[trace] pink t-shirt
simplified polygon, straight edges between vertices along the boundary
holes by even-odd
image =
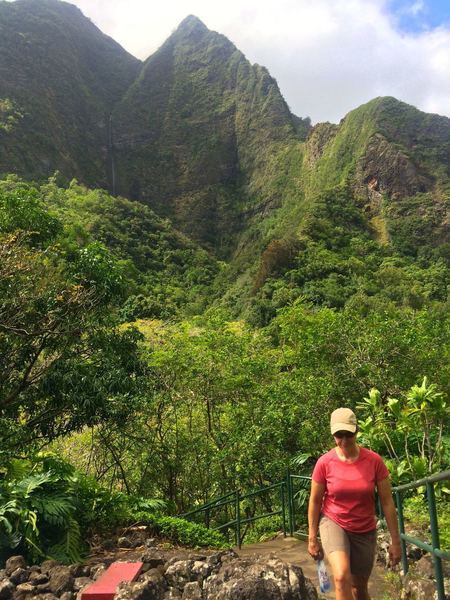
[[[326,486],[321,512],[346,530],[357,533],[363,533],[374,530],[376,526],[375,509],[375,484],[389,476],[388,470],[382,459],[376,452],[360,447],[360,455],[354,463],[346,463],[339,459],[335,447],[318,459],[312,474],[312,480]]]

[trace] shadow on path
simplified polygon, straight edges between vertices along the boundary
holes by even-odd
[[[260,555],[264,556],[272,553],[285,562],[292,563],[301,567],[306,577],[310,579],[318,590],[319,586],[315,562],[311,558],[307,552],[307,546],[306,542],[290,537],[285,538],[281,535],[272,540],[254,544],[244,545],[241,549],[233,548],[241,556]],[[369,589],[372,600],[382,600],[384,588],[384,578],[385,570],[376,564],[369,583]],[[321,596],[327,600],[335,600],[334,590]],[[331,570],[328,566],[328,570],[331,578]]]

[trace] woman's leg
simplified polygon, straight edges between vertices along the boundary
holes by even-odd
[[[353,598],[353,600],[370,600],[368,589],[369,576],[351,575],[351,583]]]
[[[334,580],[336,600],[352,600],[355,598],[352,594],[352,579],[350,569],[350,558],[348,552],[341,550],[337,550],[328,554],[327,558],[331,566]]]
[[[352,586],[353,600],[370,600],[368,589],[368,583],[375,559],[376,545],[376,531],[358,534],[348,532],[348,537],[350,545],[350,568],[352,575]]]

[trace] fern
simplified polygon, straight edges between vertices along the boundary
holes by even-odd
[[[30,468],[28,461],[21,460],[17,459],[11,459],[7,464],[7,479],[19,481],[25,478],[29,474]]]
[[[73,563],[81,561],[81,552],[83,547],[80,529],[78,522],[74,518],[69,518],[68,525],[62,540],[52,546],[49,550],[49,554],[56,560],[66,563]]]
[[[135,511],[149,511],[147,512],[156,511],[160,511],[164,509],[167,505],[165,501],[161,499],[151,498],[141,498],[132,498],[129,502],[130,508]]]
[[[28,554],[33,560],[53,556],[65,562],[79,561],[82,543],[79,525],[75,519],[76,510],[71,468],[60,468],[58,473],[48,469],[41,458],[37,462],[22,461],[22,465],[16,460],[8,464],[6,480],[0,488],[0,553],[6,556],[19,546],[21,551]],[[26,464],[26,470],[22,467]]]
[[[16,490],[19,494],[22,493],[27,497],[30,497],[34,491],[41,487],[45,484],[53,480],[53,475],[50,471],[48,472],[40,473],[28,476],[16,483]]]
[[[18,547],[22,540],[22,536],[19,532],[15,532],[10,535],[6,535],[6,534],[0,531],[0,553],[3,554],[4,549],[11,549],[13,550]]]
[[[19,515],[18,505],[16,500],[11,500],[0,506],[0,524],[4,524],[3,525],[7,532],[12,532],[12,525],[9,517],[12,515]]]
[[[141,514],[149,515],[149,511],[161,511],[165,506],[164,500],[156,499],[146,499],[104,489],[93,479],[80,475],[71,466],[52,456],[40,455],[31,460],[10,461],[3,471],[7,474],[4,481],[0,483],[0,561],[18,547],[20,552],[35,560],[53,558],[65,563],[80,562],[84,546],[80,523],[83,528],[103,526],[111,527],[120,523],[136,522]],[[192,524],[183,525],[164,522],[158,525],[162,533],[167,529],[172,531],[174,538],[188,539],[196,546],[205,542],[203,530],[192,529]],[[219,543],[215,536],[206,539],[210,544]]]
[[[32,503],[34,507],[38,512],[43,520],[52,525],[59,526],[63,526],[67,523],[74,511],[74,505],[69,497],[60,495],[49,495],[40,497],[33,498]]]

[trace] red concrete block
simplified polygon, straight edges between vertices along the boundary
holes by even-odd
[[[82,593],[81,600],[113,600],[117,588],[120,583],[124,581],[135,581],[140,574],[143,564],[142,562],[116,562],[111,564],[105,572],[91,585],[86,588]]]

